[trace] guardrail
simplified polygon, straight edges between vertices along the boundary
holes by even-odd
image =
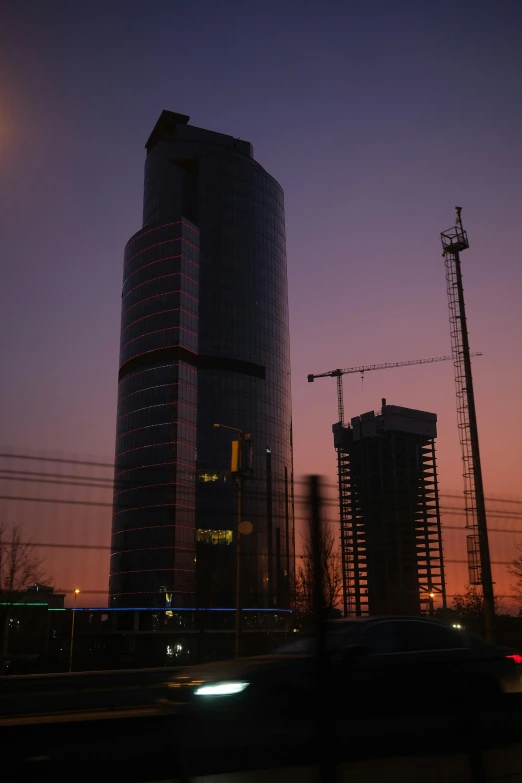
[[[181,667],[163,667],[157,668],[116,671],[112,670],[88,672],[8,676],[0,678],[0,716],[26,715],[38,713],[53,713],[71,710],[113,709],[154,703],[163,691],[165,680],[181,669]]]

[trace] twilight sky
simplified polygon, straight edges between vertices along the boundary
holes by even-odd
[[[3,381],[0,387],[1,443],[14,450],[48,450],[112,458],[115,424],[122,257],[125,241],[141,226],[144,144],[162,108],[189,114],[193,124],[247,139],[254,145],[255,157],[284,186],[287,218],[296,475],[318,471],[333,481],[336,467],[330,426],[336,417],[335,381],[327,378],[308,385],[306,375],[339,367],[450,354],[444,268],[438,233],[454,223],[454,205],[461,205],[472,248],[463,255],[464,280],[472,349],[485,354],[473,361],[486,494],[520,497],[522,418],[519,414],[522,382],[521,312],[522,178],[522,3],[518,0],[247,0],[88,0],[0,0],[0,223],[2,278],[0,309]],[[462,491],[452,363],[369,374],[344,378],[347,418],[379,406],[381,401],[433,411],[439,415],[438,457],[441,489]]]

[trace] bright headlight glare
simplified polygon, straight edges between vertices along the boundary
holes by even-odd
[[[245,682],[231,681],[230,682],[210,683],[199,687],[194,691],[195,695],[206,696],[210,696],[229,695],[239,693],[243,691],[247,687],[249,683]]]

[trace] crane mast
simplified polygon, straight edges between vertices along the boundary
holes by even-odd
[[[488,641],[492,641],[494,616],[494,596],[485,504],[472,373],[470,349],[465,307],[460,253],[469,248],[467,234],[462,225],[461,208],[457,207],[456,225],[441,234],[443,253],[445,263],[451,339],[455,372],[455,379],[457,402],[457,417],[462,454],[466,519],[466,527],[472,531],[467,540],[469,583],[482,586],[483,596],[485,635]]]
[[[341,424],[344,425],[344,398],[343,387],[342,374],[340,373],[337,377],[337,389],[338,411],[338,419]]]

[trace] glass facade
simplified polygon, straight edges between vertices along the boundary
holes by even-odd
[[[253,534],[242,537],[241,598],[243,607],[273,608],[289,606],[294,567],[293,488],[288,308],[283,189],[254,159],[250,143],[187,125],[189,118],[164,111],[148,141],[145,175],[144,229],[131,240],[126,252],[129,265],[147,280],[145,296],[155,296],[156,321],[129,319],[126,301],[143,278],[132,283],[125,277],[121,344],[123,369],[142,355],[159,363],[158,349],[176,353],[176,367],[151,369],[162,406],[174,401],[168,395],[189,394],[193,409],[174,404],[171,415],[179,418],[167,426],[155,408],[147,418],[118,429],[117,475],[130,464],[151,487],[131,490],[121,511],[116,496],[114,532],[126,530],[139,518],[140,532],[136,528],[131,559],[115,548],[111,573],[112,602],[121,605],[162,605],[161,589],[165,587],[176,605],[234,606],[235,544],[215,545],[225,531],[237,530],[237,488],[229,472],[233,431],[212,427],[216,422],[252,435],[253,475],[244,482],[243,519],[252,522]],[[200,267],[186,270],[184,304],[181,308],[170,268],[175,250],[154,232],[173,232],[176,225],[193,236],[191,248]],[[141,389],[145,382],[143,373],[132,381],[130,369],[120,381],[119,417],[124,416],[127,396],[138,388],[152,406],[154,398]],[[153,483],[139,460],[148,453],[146,441],[158,450],[153,462],[167,460],[187,463],[161,470]],[[136,261],[146,237],[152,256]],[[126,529],[116,521],[126,515]],[[169,546],[189,547],[169,553]],[[124,481],[136,481],[123,472]],[[163,387],[166,380],[178,385]],[[140,425],[149,429],[132,432]],[[190,294],[192,305],[184,307]]]
[[[198,255],[199,231],[184,218],[154,226],[137,233],[128,243],[125,251],[120,350],[110,591],[112,605],[165,605],[166,596],[178,606],[191,606],[194,592],[195,469],[197,414],[197,373],[194,362],[198,346]]]

